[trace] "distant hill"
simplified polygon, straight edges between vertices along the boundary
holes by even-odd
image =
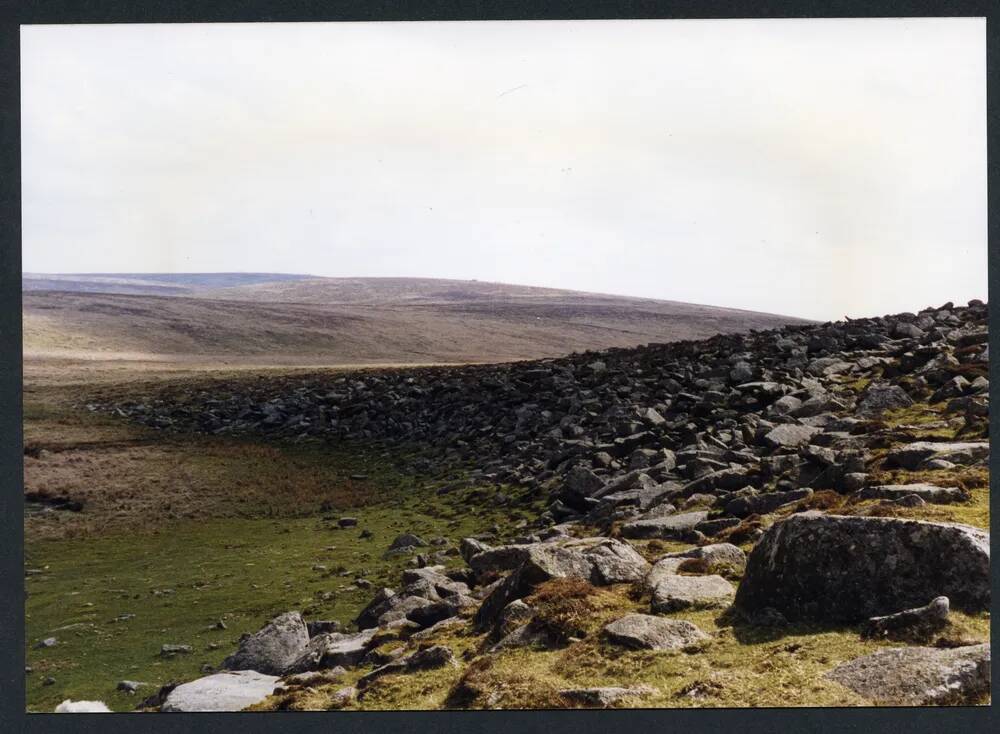
[[[314,276],[264,273],[105,273],[79,274],[45,274],[25,273],[22,277],[23,291],[53,290],[79,292],[126,293],[140,295],[194,295],[201,291],[213,288],[225,288],[281,281],[286,282],[312,278]]]
[[[715,334],[809,322],[791,317],[684,303],[475,281],[408,278],[320,278],[311,276],[252,273],[186,274],[24,275],[24,347],[27,358],[60,356],[98,358],[202,359],[235,358],[275,364],[367,364],[502,361],[557,356],[575,351],[708,337]]]

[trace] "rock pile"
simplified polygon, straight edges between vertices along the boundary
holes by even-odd
[[[698,538],[695,516],[663,522],[662,516],[693,495],[703,496],[735,518],[764,513],[808,497],[807,489],[847,492],[865,488],[870,445],[882,412],[918,401],[948,401],[945,413],[968,424],[970,436],[984,435],[988,401],[986,306],[975,300],[966,307],[945,306],[908,314],[715,337],[710,339],[572,355],[558,359],[482,366],[398,369],[261,381],[91,408],[113,411],[159,429],[255,434],[296,439],[318,438],[419,446],[427,452],[409,468],[417,471],[449,465],[468,470],[477,483],[552,490],[552,503],[542,521],[559,522],[574,519],[651,520],[631,527],[632,537]],[[917,441],[893,448],[887,464],[910,469],[984,462],[990,449],[986,439],[943,443]]]
[[[492,650],[550,642],[526,600],[541,585],[556,579],[577,579],[599,588],[626,583],[644,591],[649,613],[628,614],[603,628],[612,643],[655,650],[690,646],[709,637],[691,623],[657,616],[733,604],[734,613],[751,624],[811,620],[852,625],[867,623],[866,634],[877,640],[910,623],[937,629],[951,607],[973,612],[989,608],[989,534],[968,526],[892,516],[906,508],[966,503],[971,495],[962,487],[929,483],[927,473],[984,467],[989,458],[986,305],[975,300],[964,308],[948,304],[921,312],[586,354],[542,361],[469,367],[404,369],[292,378],[103,407],[160,429],[254,433],[293,439],[319,438],[419,447],[424,452],[409,468],[416,472],[448,465],[463,470],[437,490],[445,494],[465,481],[494,486],[499,497],[520,486],[522,497],[544,497],[548,505],[526,535],[495,545],[467,537],[458,549],[468,568],[427,565],[405,571],[398,589],[380,589],[354,621],[357,631],[322,629],[289,612],[242,641],[223,667],[283,677],[283,687],[311,672],[375,665],[355,686],[337,693],[344,706],[382,677],[460,664],[448,648],[419,641],[450,625],[488,636]],[[837,667],[828,677],[876,702],[969,701],[982,693],[988,647],[889,649]],[[625,687],[562,691],[564,698],[582,705],[606,705],[650,692]],[[653,541],[682,542],[696,547],[648,559],[636,548]],[[887,423],[883,417],[933,405],[932,421]],[[824,511],[846,503],[875,503],[886,517]],[[392,543],[391,553],[412,554],[428,543],[406,533]],[[406,643],[390,656],[379,646],[392,638]],[[910,470],[922,472],[918,482],[899,478]],[[921,668],[919,680],[897,680]],[[933,429],[947,429],[948,440],[937,439]],[[890,482],[875,475],[895,472]]]

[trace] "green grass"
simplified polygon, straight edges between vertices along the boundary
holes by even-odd
[[[27,675],[28,711],[49,711],[63,699],[100,699],[116,710],[129,710],[167,681],[197,678],[203,664],[217,665],[233,649],[241,633],[255,631],[272,616],[291,609],[301,610],[314,619],[336,619],[348,624],[380,585],[398,587],[399,572],[410,556],[383,559],[383,553],[396,534],[411,530],[427,538],[440,534],[454,541],[507,519],[499,508],[449,520],[436,518],[397,502],[350,511],[361,520],[356,528],[340,530],[320,517],[283,519],[222,519],[178,522],[148,534],[121,534],[81,539],[41,541],[27,544],[27,568],[44,570],[43,574],[26,577],[27,657],[33,672]],[[167,661],[158,657],[161,644],[192,644],[193,652]],[[137,680],[152,684],[134,696],[114,691],[118,680]],[[60,642],[52,648],[33,649],[39,639],[55,635]],[[365,576],[374,586],[367,590],[352,586],[356,576]],[[226,621],[227,630],[209,629],[219,619]],[[358,538],[363,527],[374,534],[369,540]],[[126,621],[111,621],[123,614],[137,615]],[[55,685],[42,685],[48,675],[56,679]],[[327,571],[313,570],[316,564],[326,566]]]

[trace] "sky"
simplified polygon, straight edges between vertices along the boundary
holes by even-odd
[[[750,309],[824,320],[885,314],[987,297],[985,20],[947,19],[235,24],[25,26],[21,33],[23,270],[27,272],[287,272],[339,277],[443,277],[557,287]]]

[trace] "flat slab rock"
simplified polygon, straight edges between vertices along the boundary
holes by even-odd
[[[664,650],[677,650],[710,638],[691,622],[663,618],[642,614],[629,614],[605,626],[604,631],[612,642],[635,649]]]
[[[882,499],[895,500],[912,495],[919,496],[924,502],[939,504],[947,504],[965,501],[969,499],[969,495],[958,487],[939,487],[934,485],[917,483],[919,484],[895,485],[884,485],[868,487],[859,491],[858,496],[862,499]]]
[[[968,465],[986,461],[989,457],[990,450],[988,441],[965,442],[935,442],[924,441],[912,443],[892,450],[887,454],[887,464],[912,470],[916,469],[924,462],[930,459],[936,459],[948,461],[954,464]]]
[[[650,538],[665,539],[674,539],[681,538],[693,531],[696,525],[708,519],[708,511],[697,511],[662,517],[640,519],[624,524],[621,529],[622,537],[640,539]]]
[[[953,607],[967,611],[988,610],[990,601],[990,553],[988,532],[965,525],[889,518],[836,516],[813,511],[794,515],[770,527],[749,555],[746,571],[733,603],[738,611],[751,614],[772,607],[791,620],[855,622],[923,605],[937,596],[948,596]]]
[[[652,589],[652,611],[659,613],[667,613],[687,609],[700,609],[727,606],[735,595],[735,589],[727,580],[717,575],[696,576],[676,575],[663,575]]]
[[[164,712],[235,712],[240,711],[267,698],[273,692],[279,681],[278,677],[245,670],[217,673],[178,686],[168,694],[160,710]]]
[[[886,705],[955,705],[976,703],[989,694],[991,678],[990,669],[991,656],[989,643],[949,649],[914,647],[884,649],[842,664],[826,674],[827,678],[841,684],[874,703]]]
[[[772,448],[779,448],[796,447],[808,443],[816,434],[823,432],[818,428],[804,425],[786,424],[780,424],[764,435],[763,440],[764,444]]]

